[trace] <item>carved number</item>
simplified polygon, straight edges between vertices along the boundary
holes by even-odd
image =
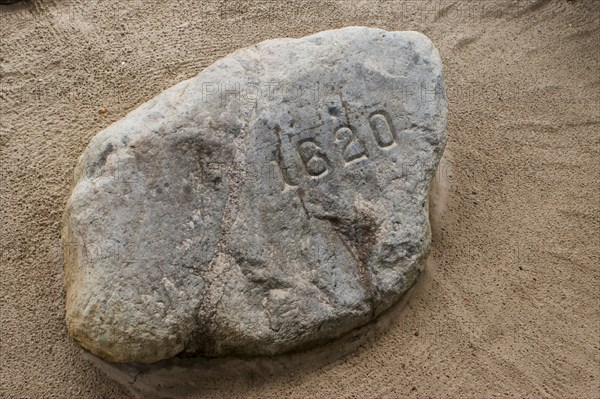
[[[357,137],[354,131],[351,127],[347,126],[342,126],[337,129],[335,133],[335,137],[336,141],[344,141],[343,152],[343,157],[345,162],[348,163],[363,157],[369,157],[366,149],[362,142]]]
[[[298,147],[298,151],[307,171],[310,175],[315,177],[320,176],[327,172],[328,164],[328,159],[313,139],[307,139],[300,142]]]
[[[326,175],[331,164],[328,158],[321,148],[313,138],[308,138],[299,142],[297,149],[306,170],[309,175],[315,177],[320,177]],[[384,110],[380,110],[370,114],[368,120],[373,136],[377,144],[381,148],[387,148],[391,147],[397,143],[397,133],[391,118],[388,112]],[[334,137],[336,142],[343,142],[343,158],[346,164],[359,159],[368,157],[369,155],[367,150],[361,139],[357,136],[355,128],[348,125],[343,125],[334,130]],[[297,186],[297,184],[293,183],[283,162],[283,154],[281,150],[281,140],[278,130],[279,144],[276,155],[276,161],[282,173],[282,177],[286,186]]]
[[[378,145],[383,148],[388,147],[394,144],[396,140],[396,132],[394,127],[390,115],[385,111],[378,111],[373,113],[369,117],[369,123],[374,137]]]

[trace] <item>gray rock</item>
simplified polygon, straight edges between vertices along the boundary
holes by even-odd
[[[196,77],[168,89],[95,136],[80,159],[75,173],[76,183],[66,208],[63,228],[67,297],[67,322],[70,334],[87,350],[109,361],[149,363],[173,357],[269,356],[300,350],[331,340],[365,324],[391,306],[416,281],[431,242],[427,200],[430,184],[446,143],[446,110],[441,58],[430,40],[422,34],[353,27],[323,32],[300,39],[274,39],[238,51],[213,64]]]

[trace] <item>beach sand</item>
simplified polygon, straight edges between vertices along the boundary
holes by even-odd
[[[130,1],[34,1],[0,7],[0,273],[0,398],[126,398],[129,393],[88,362],[66,331],[60,220],[72,183],[72,172],[79,155],[97,132],[177,82],[195,76],[211,63],[237,49],[271,38],[303,36],[323,30],[358,25],[394,30],[417,30],[431,37],[444,61],[449,110],[448,155],[439,173],[446,180],[441,207],[436,207],[429,263],[405,306],[386,330],[354,351],[316,368],[301,369],[272,378],[264,376],[240,378],[210,387],[199,398],[463,398],[520,397],[600,398],[600,200],[599,187],[600,63],[600,7],[596,1],[564,0],[455,2],[451,1],[208,1],[196,2]]]

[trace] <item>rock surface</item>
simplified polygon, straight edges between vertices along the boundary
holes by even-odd
[[[394,304],[416,280],[430,245],[427,194],[446,141],[446,106],[441,59],[428,37],[415,32],[389,32],[360,26],[323,32],[300,39],[275,39],[237,51],[207,68],[200,75],[168,89],[95,136],[76,166],[76,184],[65,210],[63,232],[69,333],[86,349],[108,361],[150,363],[173,357],[268,356],[299,350],[336,338],[366,323]]]

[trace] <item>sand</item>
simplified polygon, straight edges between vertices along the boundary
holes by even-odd
[[[241,378],[209,388],[199,398],[399,398],[403,397],[468,398],[513,397],[600,398],[600,195],[599,191],[600,57],[600,8],[595,1],[481,1],[477,2],[425,1],[235,1],[169,2],[155,1],[107,2],[71,1],[33,1],[11,6],[0,6],[0,208],[1,264],[0,361],[0,398],[126,398],[129,393],[90,364],[67,334],[64,319],[64,292],[59,220],[70,190],[74,163],[94,134],[163,90],[200,72],[203,68],[236,49],[270,38],[304,36],[318,31],[360,24],[392,30],[418,30],[428,35],[438,47],[444,62],[449,103],[449,153],[440,174],[447,180],[441,208],[436,209],[434,240],[427,270],[411,293],[407,305],[394,318],[388,329],[353,352],[315,368],[301,369],[275,377]]]

